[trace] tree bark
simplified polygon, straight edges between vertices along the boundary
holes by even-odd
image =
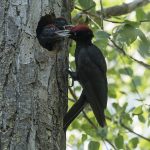
[[[38,42],[35,33],[38,22],[43,15],[54,13],[58,17],[63,16],[68,19],[70,18],[70,3],[62,0],[1,0],[0,3],[0,150],[61,150],[65,149],[65,134],[63,131],[63,117],[67,110],[67,77],[66,70],[68,66],[68,60],[67,41],[58,44],[57,48],[60,51],[55,51],[49,52],[41,47]]]

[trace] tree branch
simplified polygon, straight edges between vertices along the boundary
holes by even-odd
[[[107,18],[113,16],[118,16],[127,14],[135,10],[136,8],[144,6],[149,3],[150,3],[150,0],[134,0],[133,2],[126,4],[128,3],[123,3],[122,5],[118,5],[107,8],[106,7],[103,11],[105,17]],[[102,12],[101,11],[97,11],[97,15],[101,15]]]
[[[106,18],[110,18],[112,16],[119,16],[127,14],[131,12],[140,7],[142,7],[148,4],[149,2],[150,4],[150,0],[136,0],[132,2],[127,4],[125,3],[121,4],[123,5],[118,5],[106,8],[101,11],[102,10],[96,11],[96,13],[94,14],[88,11],[91,9],[84,10],[76,6],[75,5],[75,9],[82,11],[81,15],[82,14],[85,14],[90,16],[94,18],[95,19],[100,19],[100,17],[102,14],[103,12],[104,21]]]
[[[150,70],[150,65],[145,63],[142,61],[140,61],[135,58],[134,58],[126,53],[123,48],[122,48],[115,43],[115,41],[113,41],[113,40],[109,38],[109,39],[112,43],[114,46],[115,47],[120,51],[118,52],[120,52],[124,55],[133,60],[139,64]]]
[[[103,22],[104,18],[104,11],[103,7],[102,0],[100,0],[101,12],[101,29],[104,30]]]

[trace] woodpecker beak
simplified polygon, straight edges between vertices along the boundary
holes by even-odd
[[[68,37],[72,34],[70,34],[71,29],[75,26],[71,25],[65,25],[64,27],[63,25],[64,30],[60,30],[55,32],[58,36],[63,37]]]
[[[57,31],[54,33],[61,37],[69,37],[70,35],[70,30],[60,30],[58,31]]]

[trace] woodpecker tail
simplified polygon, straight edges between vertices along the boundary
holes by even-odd
[[[104,109],[99,106],[92,103],[90,103],[90,105],[92,109],[97,121],[101,127],[102,127],[106,126],[106,122],[105,118]]]
[[[101,97],[97,94],[98,92],[94,89],[93,88],[88,82],[87,82],[85,90],[86,90],[87,101],[88,101],[92,109],[97,121],[101,127],[104,127],[106,125],[105,116],[104,112],[105,108],[103,104],[104,99],[105,100],[102,95]]]
[[[68,127],[71,123],[79,114],[84,108],[86,104],[86,98],[84,94],[84,91],[83,91],[79,99],[71,108],[67,113],[64,118],[64,128],[63,126],[64,131],[66,131]]]

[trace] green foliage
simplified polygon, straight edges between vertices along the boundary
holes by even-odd
[[[141,55],[141,56],[145,57],[149,57],[150,55],[150,41],[148,40],[143,40],[143,39],[139,41],[139,46],[138,50]]]
[[[92,0],[78,0],[79,3],[81,7],[85,8],[83,9],[88,9],[95,6],[95,2]]]
[[[99,47],[102,51],[106,51],[105,50],[108,44],[108,39],[110,35],[106,32],[104,31],[97,31],[95,34],[96,42],[95,40],[94,44]]]
[[[105,19],[116,22],[122,22],[120,23],[115,23],[104,21],[104,31],[101,27],[102,18],[95,18],[94,15],[97,15],[96,10],[100,10],[100,5],[99,0],[75,0],[75,6],[84,10],[88,9],[88,15],[84,14],[80,11],[76,9],[72,12],[72,21],[74,24],[83,23],[88,23],[94,34],[93,43],[101,50],[105,57],[107,62],[108,90],[108,104],[105,112],[107,124],[107,128],[103,128],[99,127],[90,107],[86,107],[85,111],[88,117],[97,128],[93,127],[87,120],[82,113],[72,123],[69,128],[69,132],[73,130],[74,132],[70,134],[68,140],[70,144],[82,150],[87,146],[89,150],[99,150],[108,145],[113,149],[108,143],[109,140],[116,149],[131,150],[136,149],[149,150],[149,142],[138,136],[135,132],[149,138],[150,134],[148,129],[150,125],[149,95],[150,87],[150,71],[129,57],[120,53],[120,51],[110,40],[112,40],[129,55],[138,60],[150,65],[150,21],[144,22],[141,20],[150,20],[150,4],[134,10],[135,15],[131,13],[120,16],[111,17]],[[69,52],[70,58],[70,63],[69,65],[72,70],[76,70],[74,59],[75,42],[72,42]],[[116,1],[109,0],[107,1],[103,1],[103,7],[105,8],[121,4],[125,1],[122,0]],[[82,89],[79,83],[75,82],[73,89],[78,98],[82,90]],[[74,99],[69,91],[68,95],[72,99]],[[74,102],[69,102],[69,106],[70,108]],[[89,15],[93,13],[93,17]]]
[[[107,135],[107,131],[108,132],[106,127],[102,128],[99,128],[98,131],[99,136],[103,139],[105,139]]]
[[[99,142],[94,141],[90,141],[88,145],[88,150],[99,150],[100,145]]]
[[[132,148],[136,148],[139,142],[139,139],[135,137],[136,138],[132,138],[129,142],[129,146]]]
[[[133,75],[133,71],[132,68],[128,67],[123,67],[125,68],[119,69],[119,73],[122,74],[128,75],[131,76]]]
[[[82,141],[83,143],[86,139],[87,141],[87,134],[82,134]]]
[[[139,23],[135,22],[131,22],[127,21],[122,25],[118,25],[120,26],[116,27],[116,30],[114,34],[113,35],[113,36],[115,40],[116,41],[121,44],[123,45],[126,44],[129,46],[131,44],[136,40],[138,35],[138,31],[137,27],[139,26]],[[130,33],[130,37],[129,35]]]
[[[115,144],[118,149],[123,149],[124,141],[124,139],[122,135],[118,135],[115,139]]]
[[[133,115],[138,115],[143,113],[142,108],[142,106],[140,106],[136,107],[133,111]]]
[[[146,15],[143,9],[142,8],[138,8],[137,10],[136,8],[136,17],[137,21],[139,21],[143,20],[146,16]]]

